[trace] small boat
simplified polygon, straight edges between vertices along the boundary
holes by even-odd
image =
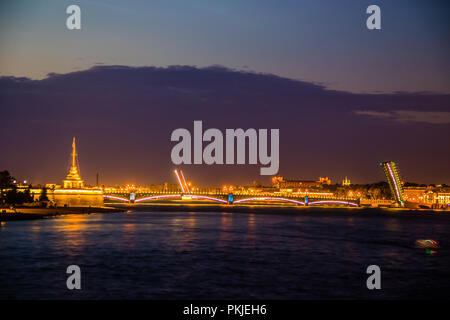
[[[420,248],[431,249],[435,249],[439,248],[439,246],[438,242],[432,239],[419,239],[415,241],[415,243],[416,247]]]

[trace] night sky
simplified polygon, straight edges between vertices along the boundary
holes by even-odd
[[[347,175],[354,183],[376,182],[384,179],[379,161],[396,160],[404,180],[421,183],[450,183],[450,77],[448,4],[442,1],[376,1],[382,11],[382,30],[369,31],[365,26],[365,8],[374,3],[365,1],[164,1],[5,1],[0,4],[0,169],[8,169],[15,177],[37,183],[61,182],[67,172],[72,137],[77,136],[81,174],[88,183],[94,183],[97,171],[104,184],[175,182],[170,155],[171,148],[170,135],[175,128],[188,128],[192,133],[194,120],[202,120],[204,128],[257,128],[280,128],[280,174],[288,178],[315,179],[320,176],[327,176],[338,182]],[[256,180],[269,184],[270,177],[259,175],[259,165],[192,165],[182,167],[188,178],[201,185],[220,185],[226,183],[250,183]],[[65,26],[65,8],[72,3],[80,5],[82,12],[82,31],[68,31]]]

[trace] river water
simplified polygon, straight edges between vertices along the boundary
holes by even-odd
[[[450,287],[450,214],[401,212],[374,210],[318,209],[304,210],[297,214],[277,212],[275,208],[273,214],[204,212],[137,212],[63,216],[49,219],[7,222],[0,227],[0,298],[5,299],[292,299],[410,299],[447,298]],[[381,268],[381,290],[368,290],[366,286],[366,267],[375,264]],[[66,286],[66,267],[73,264],[81,268],[81,290],[68,290]],[[414,240],[429,237],[439,241],[443,247],[435,252],[414,248]]]

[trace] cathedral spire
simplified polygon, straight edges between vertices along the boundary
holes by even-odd
[[[77,167],[76,164],[76,141],[75,137],[73,137],[72,152],[72,167]]]
[[[77,162],[76,143],[76,139],[77,138],[73,137],[72,150],[71,159],[72,157],[72,162],[71,167],[67,176],[65,180],[63,180],[64,186],[64,188],[82,188],[84,187],[84,183],[80,176],[80,174]]]

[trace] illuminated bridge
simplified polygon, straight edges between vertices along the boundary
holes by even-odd
[[[307,196],[289,195],[264,194],[240,193],[218,193],[196,192],[198,193],[166,192],[138,193],[131,192],[129,193],[118,193],[104,194],[105,201],[112,202],[121,202],[134,204],[167,201],[173,201],[194,202],[199,203],[196,201],[215,203],[226,205],[255,204],[288,204],[304,206],[321,205],[332,205],[357,206],[361,205],[359,199],[337,198],[311,198]]]
[[[268,205],[273,204],[287,204],[304,206],[325,205],[360,206],[360,200],[352,198],[331,198],[327,197],[293,194],[262,193],[240,192],[233,193],[215,192],[193,192],[189,187],[181,170],[175,170],[175,174],[180,187],[181,192],[166,192],[160,191],[141,193],[120,191],[112,193],[104,193],[103,198],[108,202],[120,202],[132,204],[146,203],[167,201],[176,202],[180,201],[192,203],[197,203],[202,202],[229,205],[260,204]]]

